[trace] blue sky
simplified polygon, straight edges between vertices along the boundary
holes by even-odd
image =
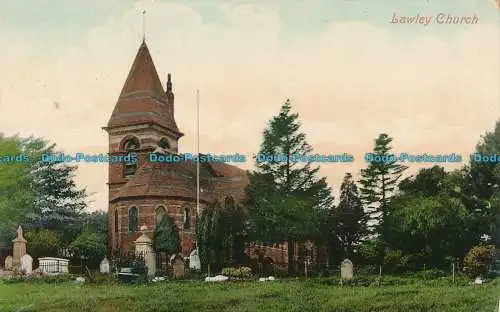
[[[374,1],[366,0],[255,0],[251,1],[245,0],[222,1],[218,0],[184,0],[180,1],[166,0],[157,0],[154,2],[173,3],[181,3],[191,7],[202,15],[204,23],[225,23],[219,9],[222,4],[243,5],[241,4],[264,5],[279,14],[284,23],[284,36],[307,36],[318,32],[331,22],[348,21],[362,21],[380,27],[386,28],[396,35],[407,36],[423,35],[431,33],[437,36],[444,37],[455,31],[460,31],[457,27],[441,27],[434,25],[427,28],[417,27],[391,27],[388,21],[394,12],[400,15],[435,15],[440,12],[459,16],[477,14],[483,23],[499,23],[499,9],[495,10],[492,0],[381,0]],[[54,37],[64,42],[71,42],[76,40],[91,27],[102,24],[112,16],[119,16],[139,2],[131,0],[90,0],[86,1],[68,0],[3,0],[0,4],[0,9],[3,15],[0,21],[0,28],[13,35],[36,40],[43,40]],[[164,27],[175,27],[166,21]]]

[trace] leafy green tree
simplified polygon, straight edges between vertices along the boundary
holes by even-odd
[[[95,263],[99,263],[103,258],[106,254],[107,250],[106,243],[106,237],[100,233],[96,233],[92,232],[88,227],[70,244],[69,249],[75,258],[80,259],[86,259],[91,262]]]
[[[344,251],[344,256],[347,258],[351,258],[353,254],[353,248],[361,239],[366,233],[366,217],[364,212],[362,203],[360,199],[357,187],[350,173],[346,173],[341,187],[340,196],[340,201],[336,209],[337,232],[336,232],[342,243]]]
[[[396,194],[396,190],[397,184],[407,167],[398,163],[396,156],[390,153],[392,148],[390,144],[393,140],[388,134],[382,133],[377,137],[371,159],[367,159],[369,163],[367,168],[361,170],[362,179],[359,181],[361,185],[360,191],[362,201],[365,206],[370,217],[369,225],[374,234],[380,234],[389,206],[391,198]]]
[[[291,113],[291,104],[288,99],[282,106],[279,115],[272,118],[264,132],[263,139],[257,159],[256,170],[250,177],[250,184],[247,191],[247,206],[251,229],[256,240],[270,242],[277,242],[288,241],[288,253],[289,273],[292,274],[294,270],[294,260],[293,253],[295,242],[318,238],[322,235],[317,226],[320,217],[327,216],[320,210],[327,210],[332,208],[333,202],[331,191],[326,182],[326,178],[316,178],[319,168],[313,168],[311,159],[303,161],[295,156],[304,157],[311,156],[312,149],[306,140],[304,133],[300,132],[299,114]],[[272,157],[261,162],[260,156]],[[284,159],[277,159],[273,156],[280,157]]]
[[[27,214],[31,213],[34,199],[34,195],[31,191],[31,182],[28,175],[30,171],[30,167],[28,162],[22,161],[16,162],[6,161],[5,157],[14,157],[22,155],[23,152],[19,143],[20,139],[17,137],[5,137],[0,132],[0,241],[9,246],[11,245],[11,241],[15,236],[16,230],[19,225],[23,223]]]
[[[22,156],[26,158],[21,162],[0,162],[0,207],[0,240],[6,241],[10,239],[18,225],[22,224],[27,230],[35,230],[48,229],[57,231],[61,234],[62,244],[69,244],[74,237],[82,230],[81,214],[86,206],[85,200],[86,192],[77,188],[74,182],[75,167],[60,163],[40,162],[42,154],[55,154],[55,145],[51,145],[46,141],[35,138],[5,137],[0,135],[0,155]]]
[[[477,230],[476,235],[480,236],[485,235],[489,236],[496,245],[500,248],[500,161],[496,161],[492,160],[488,161],[477,161],[479,157],[496,155],[496,157],[500,157],[500,120],[498,120],[493,131],[487,133],[481,138],[476,147],[476,155],[473,156],[470,162],[468,173],[465,181],[468,187],[464,192],[470,199],[467,205],[471,211],[474,211],[476,218],[476,222],[475,226]]]
[[[465,257],[464,262],[464,267],[466,274],[473,278],[482,276],[483,277],[487,277],[488,268],[493,262],[500,254],[500,250],[493,245],[478,245],[480,246],[475,246],[469,251]]]
[[[59,255],[61,241],[60,238],[60,234],[54,231],[50,230],[39,230],[37,231],[28,231],[24,235],[28,242],[27,245],[27,252],[35,259],[42,257],[53,257]]]
[[[68,244],[82,231],[81,215],[86,207],[86,191],[82,189],[78,189],[74,181],[76,171],[77,167],[66,164],[59,161],[51,162],[42,162],[42,155],[47,154],[54,155],[58,153],[55,149],[55,144],[52,144],[42,139],[32,137],[20,140],[24,153],[30,155],[31,162],[30,179],[32,183],[32,188],[35,198],[33,212],[27,216],[26,224],[29,228],[36,229],[51,229],[60,232],[62,234],[63,243]]]
[[[468,233],[464,231],[471,217],[469,212],[459,199],[442,195],[433,197],[426,197],[421,194],[398,196],[392,202],[392,213],[388,215],[385,225],[384,241],[396,250],[400,250],[406,255],[419,255],[416,264],[439,266],[445,265],[448,258],[462,258],[469,247]]]
[[[154,242],[154,246],[155,250],[161,252],[165,252],[170,255],[176,254],[181,251],[179,230],[178,229],[173,218],[167,215],[164,215],[155,231]]]

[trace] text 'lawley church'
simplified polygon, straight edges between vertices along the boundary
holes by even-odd
[[[110,163],[108,177],[109,195],[108,218],[109,231],[108,244],[111,251],[130,252],[134,250],[134,242],[140,235],[139,228],[146,224],[148,236],[152,238],[155,228],[165,213],[173,217],[180,231],[181,243],[181,253],[186,257],[195,247],[195,225],[197,209],[197,164],[190,160],[169,163],[148,161],[148,154],[155,152],[179,154],[179,140],[183,135],[176,123],[174,116],[174,96],[170,73],[168,76],[165,91],[161,82],[146,44],[144,40],[139,49],[109,121],[105,129],[109,136],[109,156],[125,155],[132,152],[137,154],[137,162],[129,163]],[[243,200],[248,180],[245,170],[223,163],[200,163],[200,187],[202,191],[199,200],[201,209],[216,201],[223,203],[229,200],[238,203]]]

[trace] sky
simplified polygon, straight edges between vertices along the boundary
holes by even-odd
[[[54,142],[62,152],[96,154],[107,152],[107,134],[103,129],[111,114],[145,31],[146,39],[163,85],[168,72],[172,73],[175,96],[175,116],[180,130],[185,133],[179,144],[181,153],[195,152],[196,114],[196,90],[200,89],[200,151],[204,153],[252,155],[258,151],[264,129],[286,99],[291,98],[293,111],[299,114],[302,127],[316,154],[353,154],[354,163],[321,164],[320,174],[326,177],[336,196],[345,172],[356,174],[366,166],[362,156],[372,150],[376,136],[384,131],[394,138],[393,147],[395,152],[442,154],[456,153],[468,158],[482,134],[493,129],[496,120],[500,118],[500,10],[493,0],[406,0],[382,1],[356,0],[190,1],[72,0],[2,0],[0,6],[0,130],[4,135],[38,136]],[[80,164],[76,180],[91,194],[90,210],[107,210],[107,165],[102,164]],[[437,14],[477,17],[477,24],[437,24]],[[430,16],[430,25],[391,23],[392,17]],[[435,164],[410,164],[409,173]],[[239,166],[251,170],[253,162]],[[450,170],[462,164],[445,165]],[[142,10],[147,11],[143,28]]]

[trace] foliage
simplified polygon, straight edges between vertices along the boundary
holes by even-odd
[[[168,215],[164,215],[155,231],[154,242],[154,247],[156,251],[163,252],[172,255],[177,253],[181,250],[179,230],[178,229],[173,218]]]
[[[336,234],[339,238],[342,244],[344,251],[344,258],[350,258],[353,254],[353,248],[361,239],[366,233],[366,219],[362,204],[359,196],[357,187],[350,173],[346,173],[341,188],[340,197],[340,201],[336,209],[334,218],[337,224],[336,227]]]
[[[204,267],[210,265],[212,269],[219,271],[223,265],[235,265],[242,264],[244,260],[244,244],[245,240],[244,225],[244,214],[242,208],[236,205],[231,197],[226,197],[223,208],[217,200],[211,205],[205,209],[203,211],[197,222],[197,246],[199,250],[200,260]]]
[[[227,268],[223,268],[221,272],[222,275],[238,279],[247,279],[252,277],[252,270],[248,267],[229,267]]]
[[[360,191],[362,201],[369,214],[370,218],[369,224],[373,231],[373,233],[380,234],[380,231],[383,227],[389,205],[391,198],[395,195],[397,184],[407,167],[398,163],[396,157],[390,153],[392,148],[390,145],[393,140],[388,134],[382,133],[377,137],[372,155],[374,159],[368,159],[369,163],[367,168],[361,170],[362,179],[359,181],[361,185]]]
[[[88,229],[86,229],[70,244],[69,248],[74,257],[78,258],[87,259],[95,261],[100,261],[105,256],[107,251],[106,244],[106,238],[101,234],[92,232]]]
[[[24,158],[23,162],[11,163],[1,163],[0,178],[0,240],[7,241],[20,223],[27,230],[36,230],[47,229],[59,232],[63,244],[68,244],[82,229],[79,217],[85,207],[86,192],[77,188],[74,181],[75,167],[57,161],[53,162],[41,161],[44,154],[56,154],[55,145],[38,138],[5,137],[0,135],[0,155],[17,155]]]
[[[447,261],[447,257],[459,258],[468,250],[467,234],[464,230],[470,220],[470,214],[459,199],[444,196],[430,197],[425,197],[421,195],[404,195],[394,199],[392,204],[391,211],[386,218],[386,227],[384,231],[384,239],[391,246],[402,251],[406,255],[420,255],[419,263],[434,266],[444,265]]]
[[[318,241],[326,240],[324,226],[317,226],[328,223],[324,220],[328,214],[323,212],[332,208],[333,199],[325,178],[316,178],[319,168],[313,168],[311,159],[306,157],[311,156],[312,148],[307,142],[304,133],[300,132],[300,124],[298,120],[298,114],[291,113],[291,104],[288,99],[282,106],[278,115],[271,119],[263,134],[263,140],[256,161],[257,170],[250,175],[250,184],[247,189],[247,207],[249,218],[248,228],[254,240],[268,242],[278,242],[287,241],[289,245],[288,263],[293,264],[292,250],[295,241],[311,239]],[[307,158],[307,162],[301,161],[298,157]],[[291,274],[294,266],[289,265]],[[267,159],[260,159],[263,155]]]
[[[467,254],[464,259],[464,267],[465,271],[468,276],[473,278],[478,277],[486,277],[489,267],[492,263],[496,257],[500,256],[500,251],[493,245],[480,245],[472,248]]]
[[[23,234],[28,241],[27,248],[27,252],[35,259],[42,257],[53,257],[58,255],[60,247],[60,234],[54,231],[50,230],[40,230],[36,231],[29,231]]]

